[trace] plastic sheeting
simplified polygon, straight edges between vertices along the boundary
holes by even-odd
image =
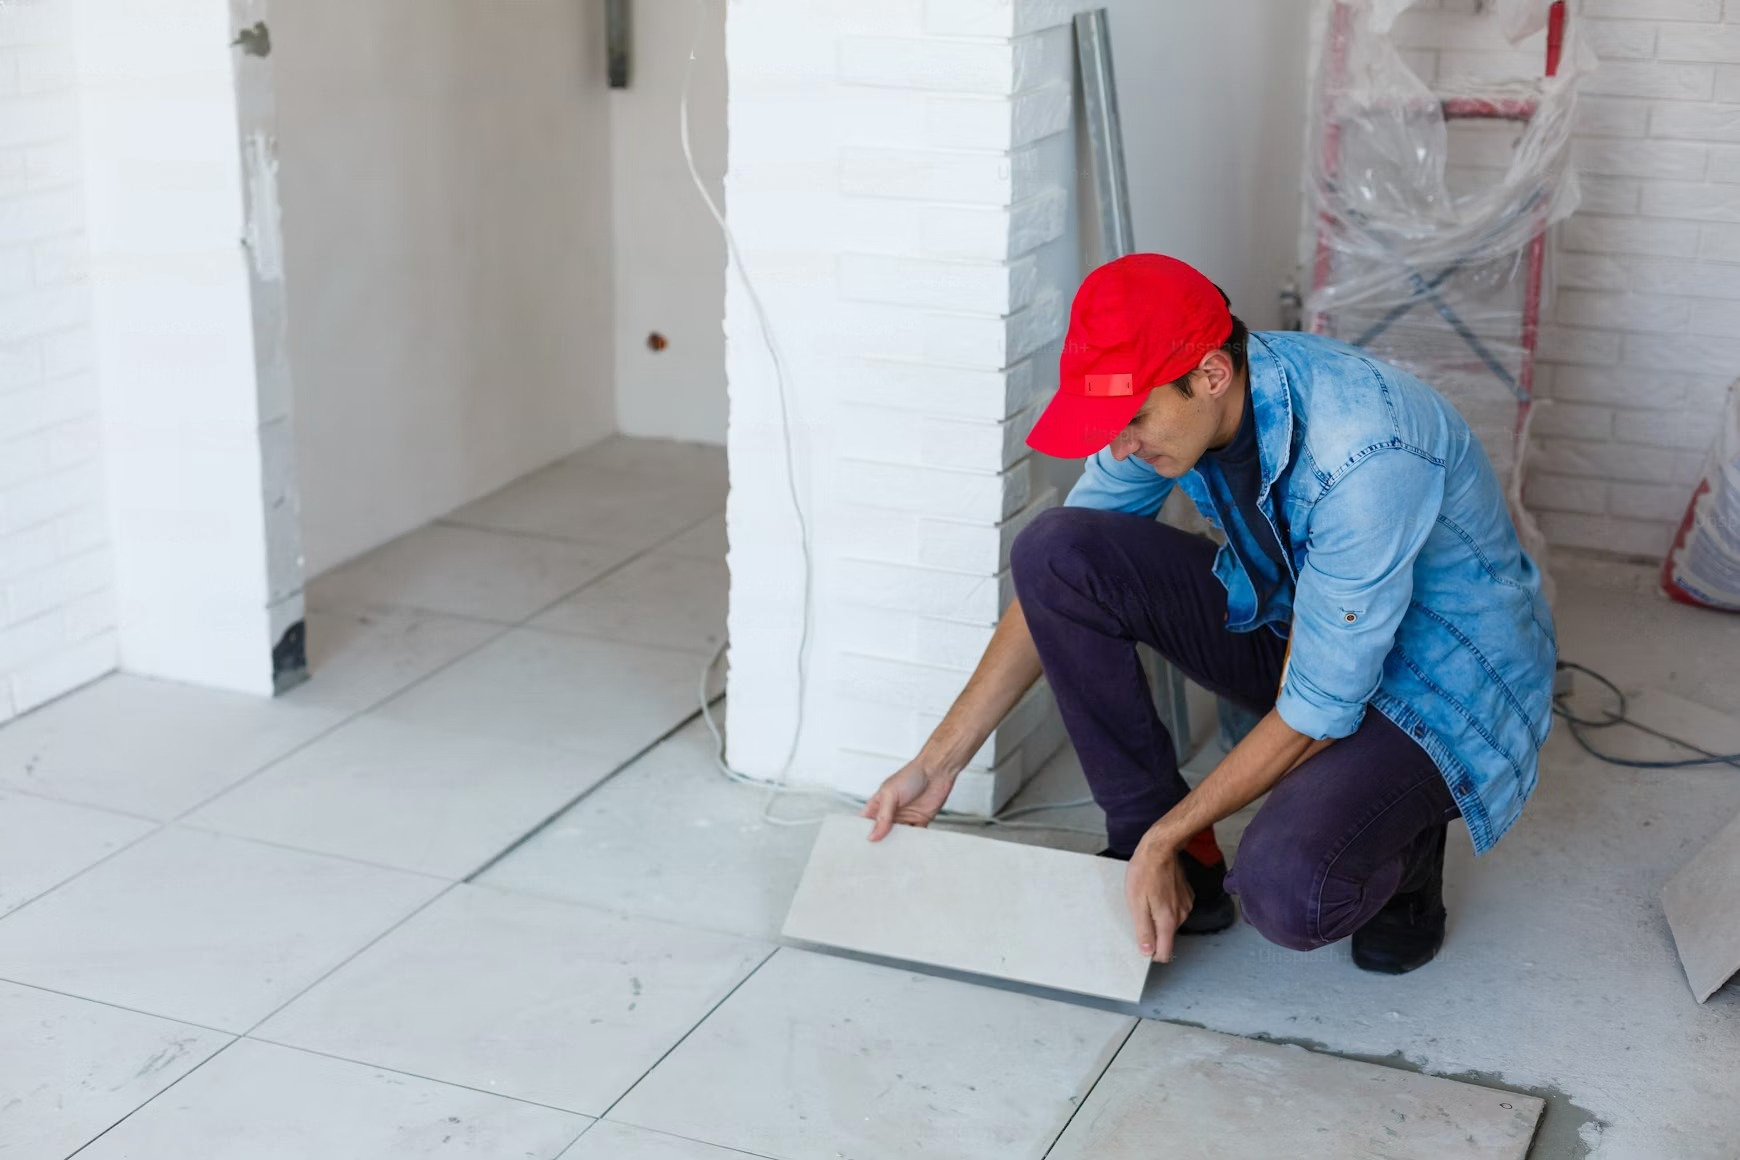
[[[1478,434],[1512,500],[1513,516],[1537,560],[1543,544],[1518,500],[1534,369],[1525,336],[1533,322],[1526,302],[1545,293],[1539,255],[1530,255],[1536,236],[1574,210],[1580,197],[1569,155],[1578,78],[1593,65],[1568,20],[1558,75],[1546,79],[1544,52],[1532,78],[1432,86],[1413,72],[1390,36],[1396,20],[1413,0],[1320,0],[1316,23],[1313,94],[1305,180],[1313,287],[1305,302],[1305,327],[1361,346],[1425,379],[1453,402]],[[1548,0],[1497,0],[1485,14],[1442,12],[1442,18],[1496,22],[1495,47],[1538,31],[1547,22]],[[1456,165],[1453,136],[1489,146],[1473,167]],[[1513,150],[1490,137],[1496,123],[1516,141]],[[1468,120],[1469,113],[1503,113],[1506,121]]]

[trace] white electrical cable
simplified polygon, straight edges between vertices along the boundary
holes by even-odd
[[[826,814],[800,819],[779,818],[771,810],[782,795],[801,795],[830,798],[862,810],[867,801],[824,786],[791,786],[787,781],[798,750],[805,715],[808,656],[811,634],[814,571],[809,526],[798,489],[784,364],[766,311],[750,277],[733,232],[698,171],[693,154],[689,130],[689,109],[692,77],[707,14],[707,0],[696,0],[696,21],[683,76],[679,106],[680,142],[689,177],[723,235],[731,265],[735,267],[756,316],[758,327],[773,364],[779,403],[786,486],[798,530],[803,569],[800,636],[796,662],[798,680],[796,714],[792,738],[784,761],[772,783],[736,770],[726,761],[723,735],[711,712],[708,683],[727,647],[722,644],[701,671],[698,693],[701,713],[714,741],[714,762],[722,774],[732,781],[769,791],[762,819],[776,825],[807,825],[819,823]],[[1095,804],[1090,797],[1073,801],[1027,806],[990,819],[945,812],[937,816],[939,821],[1101,835],[1103,830],[1007,820],[1019,815]]]
[[[786,783],[799,746],[805,716],[808,657],[812,615],[813,564],[808,523],[798,489],[783,359],[760,297],[750,277],[731,228],[700,175],[694,159],[689,130],[689,104],[694,66],[707,15],[707,0],[696,0],[696,21],[685,66],[679,104],[679,126],[681,146],[689,176],[724,237],[730,262],[736,269],[757,318],[759,330],[772,360],[778,396],[786,485],[797,527],[803,564],[800,634],[796,658],[797,682],[794,728],[789,748],[771,789],[762,817],[776,824],[795,824],[774,817],[771,811],[780,793],[791,789]],[[703,671],[701,679],[702,712],[716,741],[716,764],[731,779],[754,784],[767,784],[732,769],[725,760],[723,740],[711,717],[706,694],[706,680],[725,650],[723,645]]]

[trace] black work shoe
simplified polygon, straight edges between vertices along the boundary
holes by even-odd
[[[1190,913],[1179,928],[1179,933],[1188,934],[1216,933],[1228,928],[1236,921],[1237,913],[1233,897],[1225,890],[1224,883],[1227,869],[1224,860],[1206,865],[1187,852],[1179,852],[1178,857],[1193,894],[1193,903]],[[1128,862],[1131,857],[1109,848],[1101,851],[1098,856]]]
[[[1352,957],[1359,969],[1380,973],[1405,974],[1434,960],[1444,940],[1447,916],[1442,897],[1442,882],[1447,826],[1440,826],[1424,855],[1424,864],[1415,870],[1417,884],[1410,882],[1410,889],[1398,892],[1382,910],[1352,935]]]

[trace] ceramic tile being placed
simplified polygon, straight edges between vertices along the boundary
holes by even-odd
[[[1047,1160],[1147,1160],[1155,1155],[1210,1156],[1227,1160],[1380,1160],[1523,1160],[1545,1103],[1538,1098],[1172,1024],[1144,1021],[1120,1051]]]
[[[652,547],[724,508],[725,490],[715,484],[667,477],[657,473],[615,470],[584,462],[567,461],[530,475],[491,495],[461,508],[444,518],[444,524],[550,536],[613,548],[624,556]]]
[[[769,954],[770,945],[609,914],[569,904],[462,885],[263,1024],[256,1037],[588,1114],[602,1113]]]
[[[814,828],[770,824],[762,819],[768,792],[728,781],[714,765],[713,738],[699,719],[625,769],[483,875],[480,881],[502,888],[570,900],[622,913],[771,939],[777,937],[814,839]],[[802,817],[847,810],[814,798],[793,798],[777,803],[778,817]]]
[[[228,1035],[46,991],[0,982],[0,1118],[0,1156],[29,1160],[66,1157],[170,1085],[231,1040]]]
[[[383,608],[414,609],[514,624],[562,598],[626,558],[626,554],[607,547],[474,528],[434,525],[415,531],[317,579],[309,588],[309,604],[317,610]]]
[[[770,959],[610,1112],[607,1118],[783,1160],[848,1156],[856,1160],[906,1160],[918,1156],[1040,1158],[1131,1028],[1133,1019],[1084,1007],[786,948]]]
[[[446,886],[443,881],[171,826],[154,834],[0,921],[0,977],[224,1030],[244,1031]]]
[[[520,628],[513,630],[372,712],[407,723],[577,750],[622,762],[697,711],[697,682],[705,661],[695,654]]]
[[[156,828],[156,823],[97,809],[14,793],[0,792],[0,916],[5,914]]]
[[[598,1121],[562,1156],[560,1160],[742,1160],[746,1157],[756,1160],[752,1154],[608,1121]]]
[[[281,698],[288,703],[317,706],[352,713],[359,712],[395,694],[504,631],[499,624],[397,609],[313,611],[306,615],[310,679]]]
[[[423,873],[458,879],[471,873],[610,772],[612,765],[602,758],[569,750],[521,745],[493,738],[435,731],[382,718],[366,717],[350,722],[186,817],[187,825]]]
[[[0,733],[0,784],[58,798],[160,819],[173,818],[339,723],[343,716],[326,710],[289,705],[267,699],[115,674],[8,724]]]
[[[493,1095],[244,1039],[239,1041],[80,1153],[80,1160],[424,1160],[431,1157],[458,1160],[553,1160],[588,1124],[583,1117]]]
[[[1701,1004],[1740,969],[1740,817],[1735,818],[1669,880],[1662,892],[1663,906],[1692,991]]]
[[[723,560],[703,560],[658,552],[646,554],[570,597],[530,622],[530,627],[689,651],[706,658],[714,655],[725,636],[729,573]]]
[[[1132,1003],[1140,999],[1151,962],[1138,951],[1124,895],[1124,864],[1110,859],[962,834],[899,826],[879,843],[866,841],[873,823],[854,816],[824,821],[782,932],[785,937]]]

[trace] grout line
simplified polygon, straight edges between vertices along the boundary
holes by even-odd
[[[111,1001],[66,991],[57,988],[8,977],[0,977],[1,982],[31,990],[38,991],[137,1015],[234,1038],[240,1037],[241,1033],[231,1030],[198,1023],[191,1020],[133,1007]]]
[[[0,913],[0,922],[17,914],[29,906],[49,896],[60,889],[81,878],[93,870],[150,838],[154,837],[168,828],[168,823],[154,822],[151,828],[61,880],[51,885],[15,906]]]
[[[618,1128],[627,1128],[661,1138],[697,1144],[733,1157],[744,1157],[750,1160],[781,1160],[768,1154],[747,1151],[737,1147],[720,1144],[716,1142],[669,1131],[623,1121],[613,1120],[606,1121],[603,1117],[598,1117],[588,1127],[587,1132],[598,1124],[607,1122]]]
[[[158,1099],[201,1069],[239,1042],[241,1037],[227,1032],[234,1037],[175,1080],[143,1101],[69,1154],[66,1160],[72,1160],[112,1131],[152,1104]]]
[[[145,814],[97,804],[81,800],[61,797],[36,789],[17,786],[9,783],[0,783],[0,800],[10,793],[38,800],[76,808],[105,813],[118,817],[159,825],[165,824],[162,819]]]
[[[768,953],[699,1018],[692,1025],[677,1041],[673,1043],[619,1096],[599,1115],[598,1119],[604,1119],[679,1048],[775,956],[782,948],[774,945]]]
[[[471,531],[479,531],[589,549],[614,552],[624,550],[625,545],[620,543],[511,528],[486,523],[455,519],[449,514],[430,521],[421,527],[405,534],[409,535],[429,527],[441,527]],[[635,556],[657,549],[722,514],[726,510],[722,507],[642,548],[632,550]],[[341,564],[334,567],[335,571],[348,565]]]
[[[208,835],[308,856],[335,860],[370,869],[423,878],[450,884],[458,883],[462,877],[367,860],[357,856],[297,845],[279,840],[259,837],[247,833],[221,829],[208,824],[199,824],[192,822],[172,822],[162,828]]]
[[[718,514],[714,512],[700,520],[671,534],[656,542],[638,550],[618,563],[596,574],[579,586],[546,605],[539,608],[518,623],[518,627],[529,627],[531,622],[589,588],[648,557],[664,544],[690,531]]]
[[[596,633],[581,632],[560,628],[527,624],[516,627],[511,631],[533,633],[569,640],[587,641],[593,643],[645,650],[650,652],[671,654],[704,662],[710,659],[716,650],[716,645],[700,650],[677,645],[653,643],[600,635]]]
[[[598,1117],[576,1110],[449,1079],[444,1079],[399,1067],[395,1067],[284,1041],[270,1039],[248,1033],[238,1039],[331,1060],[359,1067],[400,1075],[443,1086],[470,1091],[501,1099],[546,1109],[595,1121]]]
[[[638,763],[641,759],[685,729],[701,716],[700,711],[696,709],[565,803],[461,880],[464,884],[470,884],[550,827],[567,812]]]
[[[1105,1063],[1083,1091],[1080,1099],[1075,1105],[1056,1136],[1047,1147],[1043,1157],[1049,1157],[1067,1133],[1074,1120],[1088,1103],[1094,1090],[1103,1079],[1144,1021],[1141,1016],[1133,1017],[1131,1025],[1117,1045],[1108,1055]]]
[[[243,1037],[252,1037],[253,1032],[309,993],[380,942],[452,892],[457,883],[448,882],[443,888],[415,907],[296,992],[241,1033]]]

